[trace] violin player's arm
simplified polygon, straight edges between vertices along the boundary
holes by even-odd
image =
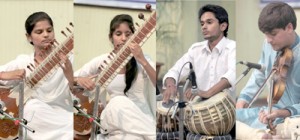
[[[291,116],[291,113],[289,109],[285,108],[283,109],[279,109],[272,111],[273,112],[269,115],[273,118],[285,118]]]
[[[293,116],[296,115],[300,115],[300,103],[296,103],[298,104],[292,104],[294,105],[287,106],[280,110],[285,110],[280,112],[280,116],[285,117]]]

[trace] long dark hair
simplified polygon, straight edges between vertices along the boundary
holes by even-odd
[[[109,38],[111,39],[113,35],[113,33],[116,29],[122,23],[127,23],[132,33],[134,33],[134,25],[133,20],[131,16],[126,14],[120,14],[122,15],[118,15],[113,18],[110,24]],[[124,90],[124,94],[126,95],[126,93],[130,88],[137,75],[137,63],[134,57],[131,58],[131,59],[126,65],[125,80],[126,86]]]

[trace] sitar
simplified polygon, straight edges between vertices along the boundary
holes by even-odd
[[[39,87],[38,86],[44,84],[41,82],[45,80],[61,65],[59,64],[63,61],[59,58],[59,54],[64,53],[62,54],[68,55],[71,51],[73,48],[73,34],[70,30],[68,27],[67,29],[70,33],[70,35],[67,35],[63,30],[62,32],[67,38],[62,43],[55,45],[51,46],[53,50],[51,52],[45,59],[44,61],[37,66],[33,68],[33,64],[28,64],[28,68],[32,71],[30,75],[24,79],[25,83],[24,92],[24,102],[26,102],[32,94],[32,90],[34,90]],[[0,89],[0,101],[1,101],[6,104],[5,105],[5,113],[6,113],[17,119],[18,119],[19,115],[18,106],[22,104],[22,105],[25,103],[19,103],[18,96],[19,98],[19,92],[17,88],[15,88],[11,90],[9,89]],[[15,124],[15,121],[5,117],[0,119],[0,139],[12,139],[16,138],[18,134],[19,128],[18,124]],[[70,25],[73,26],[72,22]]]
[[[117,52],[114,50],[110,52],[107,59],[103,61],[100,72],[95,80],[99,85],[100,85],[101,89],[105,89],[121,70],[129,61],[133,56],[133,55],[130,50],[129,45],[132,43],[136,43],[142,46],[148,39],[154,33],[156,24],[156,12],[154,11],[153,10],[150,16],[144,23],[130,38]],[[83,116],[74,114],[74,129],[77,134],[84,134],[82,135],[88,134],[85,132],[90,132],[92,128],[91,123],[88,118],[86,118]],[[94,102],[86,96],[84,97],[81,95],[82,93],[73,94],[79,98],[80,98],[83,110],[85,110],[89,114],[93,112],[93,108]],[[143,18],[143,14],[142,16],[140,13],[139,18]],[[151,8],[151,6],[147,5],[146,6],[147,10],[148,9],[147,7]],[[89,101],[88,103],[86,102]]]

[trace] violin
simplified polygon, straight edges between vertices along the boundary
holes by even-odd
[[[287,76],[288,70],[291,65],[293,54],[291,49],[287,47],[285,48],[284,48],[279,52],[278,53],[277,57],[272,69],[271,74],[274,73],[274,75],[272,78],[271,85],[271,89],[268,98],[268,110],[269,114],[271,113],[272,109],[272,105],[277,103],[279,101],[285,90]],[[272,122],[270,119],[268,122],[268,127],[270,130],[270,134],[274,135],[276,134],[276,130],[275,127],[277,126],[273,126]]]

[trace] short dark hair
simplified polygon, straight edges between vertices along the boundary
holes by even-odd
[[[201,16],[206,12],[210,12],[214,13],[215,16],[218,20],[220,24],[224,23],[224,22],[228,24],[227,28],[223,31],[225,37],[227,37],[227,34],[229,26],[228,14],[226,10],[222,7],[217,5],[207,4],[209,5],[206,5],[201,8],[200,7],[199,13],[199,17],[197,18],[201,19]]]
[[[284,29],[289,23],[292,23],[293,27],[293,29],[296,29],[297,23],[296,24],[297,19],[294,11],[292,7],[287,4],[283,2],[273,2],[264,7],[260,14],[258,22],[259,29],[264,33],[267,32],[271,32],[273,29],[280,28]]]

